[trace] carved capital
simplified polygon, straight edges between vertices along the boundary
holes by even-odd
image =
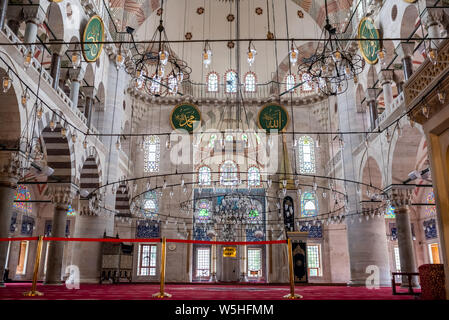
[[[76,81],[80,82],[84,77],[85,73],[85,68],[78,67],[80,68],[72,69],[74,68],[69,69],[69,74],[71,82],[72,81]]]
[[[96,91],[95,87],[91,86],[87,87],[85,86],[81,88],[81,91],[86,97],[93,98],[95,97]]]
[[[413,42],[403,42],[399,43],[395,50],[396,54],[398,54],[399,55],[401,59],[409,58],[412,57],[414,49],[415,43]]]
[[[376,88],[368,88],[365,92],[367,102],[375,101],[377,99],[378,89]]]
[[[56,43],[54,44],[50,44],[50,51],[54,54],[56,54],[60,56],[64,55],[65,53],[68,49],[69,45],[67,44]],[[60,42],[60,40],[53,40],[56,42]],[[50,43],[52,42],[51,40]]]
[[[26,23],[31,22],[38,25],[42,23],[44,23],[43,22],[45,18],[45,12],[39,4],[29,4],[27,5],[23,5],[22,8],[22,16]],[[8,9],[9,11],[9,6]]]
[[[362,201],[361,204],[362,210],[364,215],[378,215],[380,211],[379,212],[379,208],[383,205],[382,201]]]
[[[381,70],[381,71],[378,76],[379,76],[379,78],[381,85],[387,84],[391,84],[393,81],[393,70]]]
[[[17,152],[10,152],[12,153],[0,155],[0,185],[11,187],[16,187],[19,178],[20,168],[20,163],[19,156]]]
[[[65,183],[60,183],[62,184],[56,183],[58,184],[49,184],[47,190],[47,194],[50,198],[52,202],[55,206],[67,209],[69,204],[71,205],[77,194],[77,189],[74,185]]]
[[[392,185],[387,191],[387,193],[389,197],[391,205],[397,209],[407,206],[411,204],[411,198],[415,187],[414,186],[404,185]]]

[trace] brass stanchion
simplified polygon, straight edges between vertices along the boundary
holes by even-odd
[[[300,299],[304,297],[298,294],[295,294],[294,276],[293,269],[293,263],[292,248],[291,239],[288,239],[288,259],[289,267],[290,287],[290,292],[289,294],[284,296],[284,298],[291,299]]]
[[[158,298],[171,297],[172,295],[165,292],[164,293],[165,285],[165,276],[166,256],[166,237],[163,237],[162,240],[161,258],[160,279],[160,292],[154,294],[151,296]]]
[[[34,267],[34,270],[33,279],[31,291],[29,291],[22,294],[25,296],[43,296],[43,293],[36,290],[37,288],[37,282],[40,263],[43,243],[43,236],[39,236],[38,241],[36,255]]]

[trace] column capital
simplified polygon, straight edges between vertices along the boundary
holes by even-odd
[[[8,6],[7,15],[8,19],[12,19],[14,20],[21,21],[25,20],[26,23],[31,22],[35,24],[40,24],[44,21],[46,14],[42,7],[38,4],[13,4],[9,3]]]
[[[76,81],[80,82],[84,77],[85,73],[85,68],[79,67],[80,68],[72,69],[74,68],[69,69],[69,74],[71,82],[72,81]]]
[[[379,72],[378,77],[380,81],[381,85],[382,85],[394,82],[393,81],[393,70],[382,69],[380,73]]]
[[[372,215],[380,213],[379,212],[379,208],[382,207],[383,203],[384,202],[380,201],[369,200],[367,201],[362,201],[360,202],[363,213],[365,216],[368,215],[372,214]]]
[[[95,87],[91,86],[85,86],[81,87],[81,89],[82,92],[86,97],[93,98],[95,97],[96,91]]]
[[[367,90],[366,88],[365,94],[367,102],[375,101],[377,99],[378,89],[376,88],[368,88]]]
[[[392,206],[396,209],[400,208],[398,207],[403,207],[411,204],[411,200],[412,194],[416,186],[412,185],[394,185],[394,184],[387,188],[386,190]]]
[[[427,29],[432,26],[437,25],[442,25],[445,18],[444,17],[444,12],[445,11],[440,8],[426,8],[422,16],[422,20],[426,29]]]
[[[77,194],[78,188],[72,184],[62,183],[51,183],[53,184],[48,184],[47,193],[51,200],[54,205],[59,207],[66,208],[71,205]]]
[[[60,42],[60,40],[50,40],[50,51],[53,53],[51,54],[56,54],[60,56],[64,55],[64,54],[68,49],[69,45],[68,44],[64,44],[58,43],[52,44],[51,42]]]
[[[408,58],[413,56],[414,46],[415,48],[415,42],[400,42],[396,48],[395,49],[396,54],[398,54],[402,60],[403,59]]]
[[[20,168],[20,162],[19,157],[17,152],[12,152],[8,155],[0,156],[0,185],[11,187],[17,187],[17,182],[19,178]]]

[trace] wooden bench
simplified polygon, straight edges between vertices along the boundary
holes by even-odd
[[[416,296],[420,295],[420,292],[416,292],[413,290],[412,281],[412,277],[415,276],[419,276],[419,273],[413,273],[397,272],[393,272],[392,275],[392,285],[393,295],[414,295]],[[396,284],[395,277],[398,276],[407,276],[408,280],[408,291],[406,292],[397,292],[396,289]]]

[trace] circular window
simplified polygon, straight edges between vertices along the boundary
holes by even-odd
[[[391,17],[394,22],[396,18],[398,13],[397,5],[393,5],[391,13]]]
[[[66,5],[66,14],[69,20],[70,19],[71,19],[73,14],[72,7],[71,9],[71,4],[68,2]]]

